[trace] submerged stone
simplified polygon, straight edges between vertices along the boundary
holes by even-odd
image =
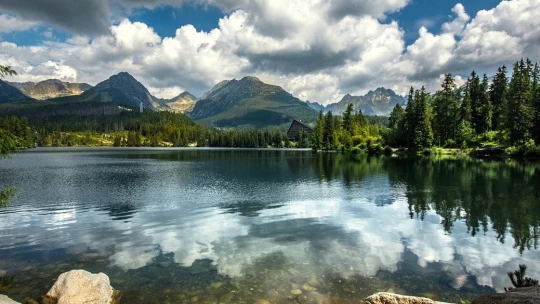
[[[220,303],[225,304],[231,303],[232,298],[233,300],[234,294],[232,293],[228,293],[224,295],[220,298]]]
[[[309,285],[305,284],[303,286],[302,284],[302,289],[309,292],[310,291],[316,291],[317,289]]]
[[[294,289],[289,292],[293,295],[300,295],[302,294],[302,290],[298,289]]]
[[[194,267],[190,270],[190,274],[195,275],[210,272],[210,269],[208,268],[197,266],[195,267]]]

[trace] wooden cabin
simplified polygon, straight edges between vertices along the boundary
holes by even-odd
[[[287,133],[288,139],[291,141],[296,141],[298,138],[300,133],[304,130],[305,134],[309,136],[313,131],[313,129],[306,125],[294,119]]]

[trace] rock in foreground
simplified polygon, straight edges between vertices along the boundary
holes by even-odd
[[[95,274],[82,270],[73,270],[68,272],[61,274],[58,279],[45,297],[55,300],[57,304],[78,304],[82,303],[89,304],[112,304],[116,302],[115,297],[115,293],[113,289],[110,285],[109,277],[103,273]]]
[[[437,302],[427,298],[419,297],[407,296],[390,293],[385,292],[381,292],[370,296],[370,297],[366,298],[366,303],[369,304],[439,304],[443,302]]]
[[[20,303],[15,301],[4,295],[0,295],[0,304],[20,304]]]
[[[509,292],[503,293],[491,294],[483,295],[473,300],[472,304],[515,304],[513,303],[527,304],[540,303],[540,286],[535,286],[531,287],[525,287],[513,289]]]

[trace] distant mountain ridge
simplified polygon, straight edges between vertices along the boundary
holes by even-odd
[[[397,95],[393,90],[380,87],[373,91],[370,91],[363,96],[355,96],[348,94],[343,97],[339,102],[323,106],[321,104],[308,102],[308,105],[314,109],[318,110],[322,109],[324,113],[331,111],[333,114],[340,115],[345,111],[348,105],[352,103],[355,110],[361,109],[364,115],[369,115],[388,116],[396,105],[405,103],[406,99],[405,97]]]
[[[198,98],[193,95],[186,91],[175,97],[168,100],[165,100],[165,104],[173,111],[179,113],[183,113],[190,112],[194,108],[196,101],[197,103],[197,99]]]
[[[35,99],[43,100],[60,97],[76,95],[80,95],[85,91],[93,87],[86,83],[76,83],[64,82],[60,80],[56,79],[48,79],[48,80],[37,82],[26,82],[22,83],[14,82],[8,82],[11,86],[15,87],[28,96]]]
[[[127,72],[120,72],[92,87],[86,84],[71,84],[54,79],[36,83],[13,84],[27,91],[33,89],[34,96],[42,98],[48,94],[74,94],[84,90],[80,95],[71,95],[47,99],[52,104],[81,103],[80,107],[83,112],[84,104],[93,103],[107,103],[138,110],[141,104],[146,111],[172,111],[186,114],[192,118],[206,125],[221,128],[277,128],[286,129],[294,119],[307,124],[315,123],[319,109],[325,112],[331,111],[337,115],[343,114],[349,102],[353,104],[355,110],[361,109],[365,115],[388,115],[396,104],[405,102],[405,98],[396,94],[391,89],[379,88],[362,96],[345,95],[340,102],[324,106],[314,102],[303,102],[278,86],[264,83],[256,77],[248,76],[238,80],[234,79],[221,81],[203,95],[199,100],[187,91],[171,99],[163,99],[153,96],[143,85]],[[16,103],[21,101],[38,102],[24,94],[24,92],[6,82],[0,81],[0,103]]]
[[[238,80],[234,79],[220,82],[209,91],[204,94],[189,114],[194,119],[206,125],[224,128],[253,128],[284,127],[289,125],[295,119],[308,123],[316,120],[317,112],[309,107],[306,103],[293,96],[278,86],[267,84],[252,76],[248,76]]]
[[[164,100],[154,97],[143,85],[127,72],[121,72],[101,82],[92,88],[77,96],[73,96],[65,98],[58,98],[52,100],[63,102],[67,101],[74,102],[107,102],[139,109],[141,102],[144,109],[153,111],[164,110],[170,110]]]

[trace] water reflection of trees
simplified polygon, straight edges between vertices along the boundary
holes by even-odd
[[[319,181],[325,181],[329,182],[335,180],[342,180],[344,184],[348,187],[353,183],[363,179],[368,176],[383,173],[384,171],[385,158],[381,156],[374,156],[370,157],[363,155],[359,156],[348,153],[317,153],[314,157],[313,163],[314,167],[314,171]]]
[[[411,215],[423,218],[427,210],[433,209],[436,213],[442,217],[442,224],[446,232],[451,233],[455,221],[463,221],[466,225],[469,233],[474,236],[478,233],[486,233],[491,225],[491,229],[496,232],[498,240],[504,244],[506,231],[510,232],[515,241],[514,247],[521,253],[526,249],[537,248],[540,222],[540,202],[537,198],[540,194],[540,164],[512,160],[449,159],[423,158],[417,159],[393,159],[388,166],[389,177],[392,181],[406,184],[406,194]]]
[[[366,157],[343,154],[320,153],[314,157],[314,171],[320,181],[342,180],[345,186],[376,174],[387,173],[394,188],[404,189],[408,203],[410,217],[423,220],[428,211],[432,210],[442,217],[441,224],[447,233],[451,233],[457,221],[464,222],[470,234],[474,236],[480,233],[487,233],[489,229],[494,231],[498,240],[504,244],[506,232],[510,233],[515,241],[514,247],[521,253],[526,249],[537,248],[540,232],[540,167],[540,163],[514,160],[457,159],[451,158],[402,158]]]

